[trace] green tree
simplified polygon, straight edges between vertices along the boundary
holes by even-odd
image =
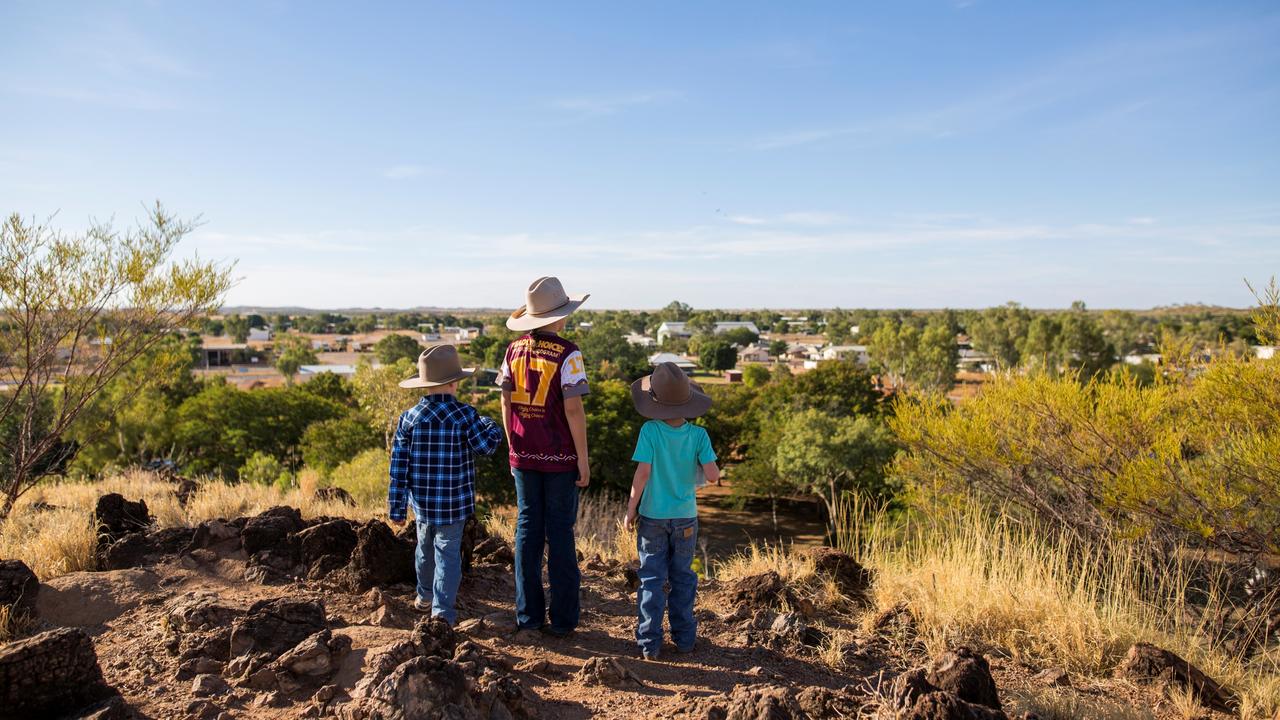
[[[699,364],[704,368],[713,372],[731,369],[737,365],[737,349],[722,340],[711,340],[700,344],[698,350]]]
[[[8,461],[0,478],[0,522],[6,520],[16,500],[52,468],[64,466],[68,451],[65,436],[79,417],[91,407],[111,382],[160,343],[220,306],[231,283],[229,269],[197,260],[172,261],[173,250],[194,225],[172,218],[157,203],[146,223],[123,235],[102,223],[81,234],[63,234],[12,215],[0,226],[0,312],[6,320],[0,324],[0,382],[10,389],[0,400],[0,426],[14,427],[0,452]],[[138,384],[114,397],[114,403],[125,404],[152,382],[149,376],[141,376]]]
[[[374,331],[377,326],[377,315],[365,314],[357,317],[354,321],[354,328],[357,332],[364,333],[368,333]]]
[[[785,422],[774,460],[775,469],[779,476],[790,478],[799,491],[821,498],[827,510],[828,530],[834,536],[839,501],[845,495],[854,492],[877,498],[887,497],[890,491],[885,478],[885,467],[896,451],[893,436],[883,424],[870,417],[834,417],[817,410],[804,410],[793,415]]]
[[[193,345],[198,346],[199,338],[183,338],[170,333],[159,343],[137,359],[108,384],[69,430],[69,437],[80,446],[74,462],[75,468],[87,475],[95,475],[108,466],[123,467],[167,456],[173,444],[174,413],[182,401],[198,392],[202,385],[191,376],[194,363]]]
[[[601,369],[606,362],[611,375],[619,379],[630,381],[647,374],[650,369],[647,358],[647,354],[644,349],[627,341],[623,330],[617,323],[610,321],[602,321],[593,325],[591,329],[584,333],[574,333],[571,338],[576,342],[588,364],[588,371],[593,381],[602,376]]]
[[[240,481],[261,485],[275,485],[283,478],[287,480],[290,476],[287,468],[277,458],[262,452],[254,452],[239,469],[238,474]]]
[[[1012,369],[1018,367],[1021,361],[1020,344],[1031,322],[1031,313],[1017,303],[1009,302],[1002,306],[989,308],[982,312],[968,329],[974,348],[992,356],[1001,369]]]
[[[734,328],[721,333],[717,336],[723,341],[743,347],[754,343],[759,339],[759,335],[748,328]]]
[[[672,301],[657,314],[660,321],[677,322],[687,321],[693,311],[692,307],[679,301]]]
[[[360,453],[368,449],[381,448],[383,439],[381,435],[364,417],[348,416],[317,422],[308,426],[302,437],[300,446],[301,454],[305,466],[320,471],[325,477],[339,465],[351,460]]]
[[[321,372],[311,378],[300,388],[306,392],[329,400],[344,406],[352,408],[357,407],[354,395],[354,388],[352,382],[333,372]]]
[[[342,416],[348,409],[331,401],[306,392],[298,387],[261,389],[244,391],[225,384],[208,384],[198,393],[182,402],[174,415],[173,439],[176,456],[187,473],[234,477],[239,469],[254,452],[263,452],[292,467],[298,464],[298,448],[305,430],[313,423]]]
[[[748,387],[754,389],[758,388],[766,384],[770,381],[772,374],[766,366],[759,364],[748,364],[743,369],[743,382]]]
[[[419,356],[424,349],[420,343],[408,336],[399,334],[391,334],[379,340],[374,347],[374,352],[379,361],[384,365],[392,365],[401,359],[406,359],[416,365]]]
[[[223,323],[226,334],[236,343],[243,343],[247,342],[250,329],[249,320],[237,314],[233,314],[224,318]]]
[[[1115,363],[1115,351],[1092,316],[1087,313],[1084,303],[1077,301],[1071,310],[1063,314],[1059,339],[1059,356],[1067,367],[1079,372],[1082,377],[1089,378],[1106,371]]]
[[[631,460],[640,427],[646,421],[635,410],[632,402],[629,383],[611,379],[596,383],[584,401],[588,419],[588,443],[593,484],[598,482],[604,489],[622,493],[630,487],[634,466]]]
[[[292,385],[296,374],[301,366],[318,363],[318,355],[307,338],[294,334],[284,334],[274,339],[273,350],[276,356],[275,367],[284,377],[287,385]]]
[[[769,343],[768,350],[769,354],[775,358],[780,357],[788,351],[788,344],[782,340],[774,340]]]
[[[1255,290],[1252,285],[1246,284],[1258,303],[1250,317],[1255,327],[1255,334],[1260,344],[1269,345],[1280,345],[1280,287],[1273,276],[1267,286],[1263,287],[1261,291]]]
[[[896,388],[907,384],[912,369],[913,361],[919,341],[919,330],[913,323],[887,319],[879,323],[868,342],[868,353],[871,359],[882,371]]]
[[[926,325],[917,345],[911,354],[909,368],[909,381],[913,386],[932,392],[945,392],[954,387],[958,357],[958,349],[954,330],[945,322],[931,319]]]
[[[419,397],[414,391],[400,388],[398,382],[417,374],[416,364],[402,358],[393,364],[375,367],[365,358],[361,358],[357,365],[353,383],[357,402],[371,426],[383,436],[385,451],[390,452],[398,418],[403,412],[415,405]]]
[[[200,332],[205,335],[216,337],[224,335],[224,324],[222,320],[206,317],[201,320],[201,327]]]

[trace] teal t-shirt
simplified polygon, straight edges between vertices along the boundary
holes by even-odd
[[[682,426],[674,428],[660,420],[649,420],[642,426],[632,461],[651,463],[651,475],[643,493],[639,507],[639,514],[654,519],[692,518],[698,516],[695,497],[697,472],[700,466],[717,460],[705,428],[687,422]]]

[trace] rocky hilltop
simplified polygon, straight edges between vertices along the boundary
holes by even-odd
[[[776,571],[702,585],[699,600],[700,637],[696,651],[657,663],[639,660],[633,644],[635,571],[627,563],[583,557],[583,623],[573,636],[556,638],[514,628],[510,546],[477,525],[469,530],[457,629],[412,611],[414,534],[380,522],[303,516],[294,508],[276,507],[251,517],[210,520],[195,527],[155,530],[145,503],[107,494],[98,501],[98,571],[67,574],[42,585],[21,561],[0,561],[0,603],[22,618],[23,637],[0,646],[0,718],[192,718],[332,718],[374,720],[635,717],[731,720],[881,717],[926,720],[1048,717],[1018,709],[1028,692],[1057,694],[1068,718],[1073,696],[1113,695],[1137,707],[1158,706],[1170,688],[1191,697],[1206,715],[1236,709],[1231,693],[1169,651],[1136,645],[1111,682],[1081,681],[1060,668],[1032,668],[1000,655],[958,646],[931,658],[915,636],[911,609],[903,606],[876,613],[867,604],[873,575],[844,553],[823,547],[812,554],[824,587],[790,587]],[[829,600],[834,591],[845,611],[835,613]]]

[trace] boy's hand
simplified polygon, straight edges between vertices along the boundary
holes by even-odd
[[[580,488],[585,488],[589,486],[590,482],[590,472],[589,463],[586,458],[580,458],[578,462],[578,469],[579,477],[575,485]]]
[[[637,510],[629,508],[624,518],[623,523],[624,529],[629,532],[635,529]]]

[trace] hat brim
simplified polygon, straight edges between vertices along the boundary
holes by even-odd
[[[690,396],[687,401],[678,405],[660,403],[651,394],[651,376],[645,376],[633,382],[631,386],[632,399],[638,413],[647,418],[659,420],[696,418],[706,413],[712,405],[712,398],[706,394],[694,383],[690,383]]]
[[[520,331],[535,330],[560,320],[568,316],[578,309],[590,296],[589,293],[577,296],[569,296],[569,302],[556,309],[543,314],[530,315],[527,311],[527,306],[523,305],[511,314],[506,321],[507,328],[514,331]]]
[[[462,368],[460,372],[456,375],[446,379],[435,381],[430,381],[424,380],[419,376],[407,379],[399,383],[399,387],[407,389],[436,387],[452,383],[466,378],[472,376],[475,372],[476,368]]]

